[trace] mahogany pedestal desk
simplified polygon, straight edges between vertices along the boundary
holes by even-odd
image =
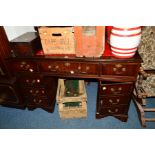
[[[66,58],[60,57],[40,56],[30,57],[12,57],[7,59],[7,63],[10,70],[13,75],[17,77],[18,84],[20,85],[20,92],[24,99],[23,104],[30,109],[34,109],[38,107],[43,108],[48,111],[53,112],[55,103],[55,99],[57,84],[57,78],[70,78],[89,79],[93,79],[97,80],[98,84],[97,102],[96,103],[96,119],[102,118],[108,116],[112,116],[122,121],[127,121],[128,117],[128,112],[134,86],[142,60],[137,52],[133,58],[125,59],[118,59],[111,56],[104,56],[101,58],[80,58],[70,57]]]

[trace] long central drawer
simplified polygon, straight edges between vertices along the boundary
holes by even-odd
[[[71,75],[73,74],[80,75],[99,75],[99,64],[97,63],[84,63],[80,62],[64,61],[41,61],[39,65],[41,73],[42,72],[48,72],[52,73],[56,74],[55,73],[59,74],[64,73]]]

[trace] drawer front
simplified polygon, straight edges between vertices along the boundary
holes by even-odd
[[[41,62],[40,65],[40,70],[44,72],[48,72],[62,74],[60,73],[74,74],[78,74],[82,75],[80,74],[94,75],[98,74],[98,64],[91,63],[87,63],[86,65],[86,63],[76,62],[60,61],[56,61],[50,62],[44,61],[46,62]]]
[[[18,80],[21,86],[27,86],[25,87],[30,86],[36,86],[34,87],[38,86],[36,87],[41,86],[43,85],[41,78],[37,77],[39,78],[33,77],[20,77],[19,80]]]
[[[24,88],[23,91],[24,95],[27,96],[32,96],[35,97],[33,96],[38,97],[47,97],[45,90],[45,88]]]
[[[13,73],[20,72],[37,72],[38,71],[37,64],[35,62],[31,61],[14,61],[10,63],[10,67]]]
[[[132,92],[133,88],[133,83],[122,83],[108,84],[102,84],[105,82],[100,82],[100,87],[99,85],[100,89],[100,93],[99,91],[100,95],[118,94],[130,94]]]
[[[130,96],[124,95],[125,96],[121,95],[116,95],[114,96],[108,96],[100,97],[99,100],[99,107],[111,107],[123,105],[128,105],[130,102]]]
[[[88,64],[84,63],[79,63],[78,67],[76,69],[77,73],[80,74],[94,75],[98,75],[99,73],[99,64],[93,63],[86,63]]]
[[[40,65],[40,70],[44,72],[58,73],[62,72],[63,73],[67,72],[65,73],[71,73],[71,75],[73,71],[74,73],[74,69],[77,68],[78,64],[76,63],[70,63],[66,61],[67,62],[61,61],[63,62],[59,61],[52,61],[54,62],[50,61],[52,62],[44,61],[46,62],[41,62]]]
[[[26,98],[27,104],[28,105],[42,106],[49,106],[50,104],[50,103],[46,97],[46,99],[35,97],[33,98]]]
[[[110,116],[117,115],[127,115],[128,113],[128,108],[129,110],[128,106],[120,106],[118,107],[108,107],[100,108],[99,112],[101,116],[102,115]]]
[[[134,63],[115,63],[110,64],[102,64],[102,75],[116,75],[120,76],[118,75],[125,76],[136,76],[138,73],[139,69],[139,65]]]

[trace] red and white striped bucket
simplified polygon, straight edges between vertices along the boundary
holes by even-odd
[[[141,36],[141,27],[139,26],[137,27],[113,27],[111,31],[110,40],[110,42],[112,53],[115,57],[122,58],[130,58],[134,56],[138,46],[140,42]]]

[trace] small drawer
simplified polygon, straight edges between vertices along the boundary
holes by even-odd
[[[98,75],[99,73],[99,69],[98,71],[99,67],[98,64],[92,63],[86,63],[88,64],[84,63],[79,63],[78,67],[76,69],[77,73],[80,74],[94,75]]]
[[[100,95],[107,95],[114,94],[112,95],[117,94],[130,94],[132,92],[133,88],[133,83],[129,82],[131,83],[107,83],[100,81],[99,89],[100,89],[99,91]]]
[[[40,71],[45,72],[55,72],[53,73],[60,71],[61,67],[61,63],[54,61],[42,61],[40,64],[39,69],[40,67]]]
[[[102,75],[116,75],[120,76],[118,75],[125,76],[136,76],[138,73],[139,69],[139,65],[135,63],[110,63],[112,64],[104,63],[106,64],[102,64]]]
[[[46,93],[45,88],[24,88],[23,91],[24,95],[29,96],[43,97],[47,97]]]
[[[35,78],[31,77],[21,77],[20,79],[19,77],[19,82],[21,86],[35,86],[36,87],[44,85],[42,84],[42,80],[38,77],[39,78],[33,77]]]
[[[99,107],[110,107],[124,105],[128,105],[130,102],[130,96],[124,95],[116,95],[114,96],[108,96],[100,97],[99,100]]]
[[[10,63],[10,67],[13,73],[20,72],[37,72],[38,71],[37,66],[37,64],[35,62],[31,61],[14,61]]]
[[[50,103],[47,98],[33,97],[35,98],[25,97],[25,101],[27,102],[27,105],[42,106],[49,106],[50,104]]]
[[[100,108],[99,112],[101,116],[102,115],[108,116],[119,115],[127,115],[128,113],[128,111],[129,107],[127,106],[120,106],[118,107],[108,107]]]

